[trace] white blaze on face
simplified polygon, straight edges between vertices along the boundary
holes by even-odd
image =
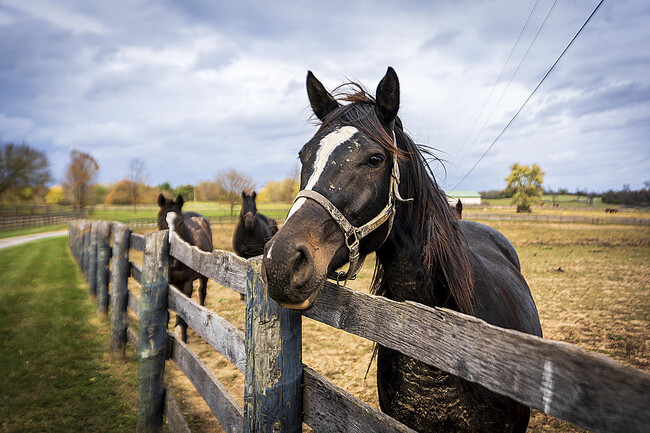
[[[351,126],[344,126],[329,134],[322,139],[319,144],[319,148],[316,155],[314,169],[304,189],[310,190],[315,186],[323,172],[333,152],[342,144],[348,141],[356,133],[360,131],[356,128]],[[302,206],[306,199],[304,198],[299,198],[294,204],[288,214],[286,221]]]
[[[176,221],[179,217],[177,213],[173,212],[168,212],[165,219],[168,225],[169,231],[169,238],[171,241],[172,234],[175,230],[175,225]]]

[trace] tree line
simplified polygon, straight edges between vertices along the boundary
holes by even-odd
[[[241,191],[252,192],[257,187],[251,177],[234,169],[221,171],[211,180],[202,181],[195,185],[183,184],[173,188],[167,181],[154,186],[146,182],[146,163],[140,158],[134,158],[128,161],[127,173],[124,179],[114,183],[103,185],[96,182],[99,169],[98,163],[90,154],[76,150],[70,152],[70,161],[66,168],[63,180],[60,185],[47,186],[52,180],[47,158],[44,153],[25,144],[17,145],[9,143],[0,146],[0,203],[13,203],[64,205],[73,205],[81,215],[85,207],[98,204],[117,205],[132,205],[135,213],[137,204],[155,204],[157,196],[161,192],[169,197],[183,196],[184,200],[214,201],[228,203],[233,214],[235,206],[241,201]],[[297,170],[293,170],[284,180],[267,182],[257,193],[258,203],[291,202],[297,193],[299,188]]]

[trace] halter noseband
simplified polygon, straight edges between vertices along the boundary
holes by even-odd
[[[360,227],[353,226],[342,213],[338,210],[334,204],[321,194],[313,190],[300,190],[294,201],[300,198],[310,199],[315,201],[329,213],[342,231],[345,237],[345,242],[349,252],[349,267],[347,272],[334,272],[328,274],[328,278],[336,280],[338,282],[356,278],[356,275],[363,264],[363,259],[360,260],[360,255],[359,246],[360,240],[382,225],[384,222],[388,221],[389,225],[386,237],[387,238],[392,228],[395,214],[395,201],[408,202],[414,198],[404,199],[400,196],[399,189],[400,175],[396,153],[393,159],[393,169],[392,169],[388,202],[386,206],[378,215],[368,222]]]

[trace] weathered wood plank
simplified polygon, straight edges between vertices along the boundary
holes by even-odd
[[[164,413],[169,429],[173,433],[191,433],[189,428],[177,403],[177,402],[168,386],[165,386],[165,402]]]
[[[131,232],[130,237],[129,248],[133,249],[137,251],[144,252],[145,244],[145,237],[142,235],[134,233]]]
[[[242,432],[243,424],[243,414],[242,410],[234,399],[194,352],[177,337],[173,334],[169,334],[169,338],[173,340],[172,354],[171,358],[185,374],[190,380],[226,432],[231,433],[238,433]]]
[[[193,330],[241,371],[245,373],[246,365],[246,354],[244,344],[244,334],[231,324],[216,314],[208,310],[186,296],[175,287],[170,284],[168,294],[168,307],[181,316]]]
[[[230,252],[218,250],[215,250],[210,253],[199,250],[196,246],[191,246],[180,238],[176,232],[171,235],[171,255],[199,273],[211,279],[221,285],[243,294],[245,294],[246,286],[246,260]]]
[[[141,283],[142,275],[142,271],[138,265],[133,262],[129,261],[129,267],[130,277],[132,277],[136,282]]]
[[[130,231],[128,227],[124,224],[115,223],[113,229],[112,270],[111,275],[112,279],[111,306],[111,353],[114,358],[123,358],[125,353],[126,335],[126,330],[128,325],[127,316],[127,310],[129,294],[128,289],[129,263],[129,250],[128,246]]]
[[[89,248],[88,257],[87,280],[89,288],[89,292],[91,296],[96,297],[97,295],[97,250],[99,221],[90,221],[90,237],[88,247]]]
[[[130,310],[133,311],[134,314],[139,317],[140,315],[140,300],[138,296],[132,292],[128,290],[127,299],[127,305]]]
[[[111,224],[106,221],[98,221],[97,238],[97,264],[96,273],[97,309],[99,314],[107,315],[109,306],[109,264],[112,253],[110,243]]]
[[[127,339],[130,344],[131,344],[133,351],[137,353],[138,352],[139,344],[139,339],[138,334],[133,328],[129,326],[127,329]]]
[[[167,334],[167,294],[168,288],[169,254],[168,230],[150,233],[145,236],[145,242],[141,291],[139,332],[138,407],[138,432],[142,433],[161,432],[163,419],[164,377],[164,370],[166,354]]]
[[[617,363],[610,359],[562,342],[555,342],[490,325],[481,320],[445,309],[432,308],[410,302],[397,302],[327,283],[314,307],[303,315],[369,339],[474,382],[556,417],[597,432],[621,431],[632,432],[644,432],[650,424],[650,391],[650,374]]]
[[[382,433],[415,433],[415,431],[386,415],[332,384],[325,378],[309,367],[303,366],[303,409],[304,415],[303,422],[318,432],[363,433],[369,432]]]
[[[274,301],[268,297],[266,286],[263,282],[260,273],[261,259],[248,260],[246,308],[246,356],[247,360],[245,379],[245,419],[244,432],[302,432],[302,395],[301,384],[302,372],[301,351],[302,347],[301,316],[297,312],[282,308]]]

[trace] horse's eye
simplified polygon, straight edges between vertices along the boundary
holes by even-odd
[[[371,156],[368,160],[367,165],[371,167],[376,168],[380,166],[383,162],[385,159],[383,155],[379,154],[376,154]]]

